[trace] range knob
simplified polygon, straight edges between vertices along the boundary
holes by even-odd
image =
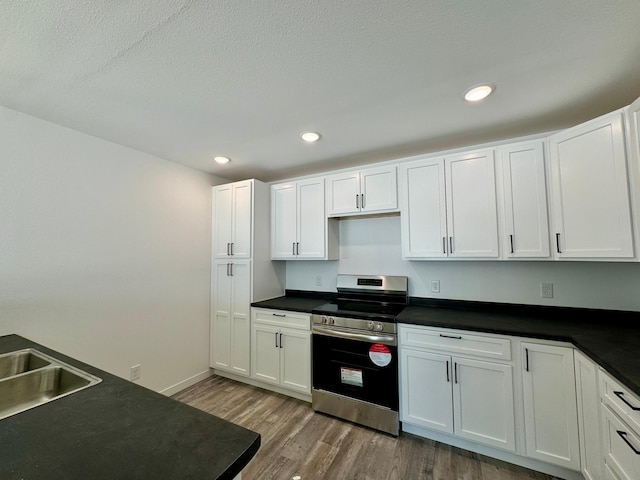
[[[377,331],[382,331],[383,329],[383,324],[379,322],[376,322],[375,327],[374,325],[374,330]]]
[[[328,322],[328,320],[326,316],[322,316],[321,321],[322,324],[327,324]]]
[[[374,323],[375,322],[369,321],[367,323],[367,328],[370,330],[374,330]]]
[[[330,325],[334,325],[335,323],[335,319],[332,317],[328,317],[328,324]]]

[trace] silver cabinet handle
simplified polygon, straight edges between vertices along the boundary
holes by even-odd
[[[557,253],[562,253],[561,249],[560,248],[560,233],[556,233],[555,235],[556,237],[556,241]]]
[[[356,194],[356,209],[359,209],[360,208],[359,203],[359,196],[360,195]]]
[[[226,275],[229,276],[230,276],[230,265],[228,262],[226,265]]]
[[[295,252],[295,242],[292,242],[292,255],[293,255],[297,254]]]
[[[364,194],[361,194],[361,208],[364,209],[365,207],[365,205]]]
[[[279,348],[278,341],[278,334],[276,331],[275,336],[275,347],[278,348]]]
[[[452,254],[453,254],[453,247],[452,240],[453,242],[452,238],[454,237],[450,236],[449,239],[449,253]]]
[[[446,237],[443,236],[442,238],[443,244],[443,254],[446,254],[447,253],[446,248]]]
[[[233,257],[234,253],[234,244],[233,242],[229,245],[231,245],[231,254]]]
[[[447,359],[446,364],[446,380],[448,384],[450,382],[449,369],[449,362]]]
[[[514,252],[514,243],[513,234],[510,234],[510,244],[511,252],[509,253],[513,254]]]
[[[283,348],[282,333],[278,334],[280,335],[280,347],[278,348]]]
[[[458,339],[462,339],[462,337],[461,336],[451,335],[443,334],[439,334],[439,336],[443,338]]]
[[[296,255],[299,255],[299,242],[296,242]]]
[[[227,243],[227,254],[228,256],[232,255],[230,253],[230,243]]]
[[[454,362],[454,383],[458,384],[458,377],[457,366],[457,362]]]
[[[234,276],[233,267],[234,264],[232,263],[228,264],[230,265],[230,276]]]
[[[530,371],[529,362],[529,352],[528,348],[525,348],[525,360],[526,364],[525,367],[525,371],[528,372]]]
[[[273,316],[280,317],[286,317],[286,314],[280,314],[272,313]]]

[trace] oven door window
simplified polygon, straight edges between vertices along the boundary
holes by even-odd
[[[386,407],[398,411],[398,389],[397,346],[385,346],[368,342],[338,338],[313,334],[313,387]]]

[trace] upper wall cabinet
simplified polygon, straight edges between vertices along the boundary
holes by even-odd
[[[622,111],[616,111],[549,137],[549,160],[552,191],[551,206],[555,256],[559,259],[632,259],[634,255],[628,172],[626,159],[623,115]]]
[[[315,178],[302,181],[272,185],[271,190],[271,258],[276,260],[307,259],[338,259],[337,220],[328,221],[325,212],[325,183],[324,178]]]
[[[426,159],[400,166],[401,202],[402,213],[401,217],[403,257],[409,259],[465,258],[499,258],[494,153],[492,149],[443,157]]]
[[[218,186],[213,188],[213,251],[216,258],[251,258],[251,239],[253,184],[252,179]]]
[[[327,185],[327,216],[341,216],[345,215],[379,213],[398,210],[396,169],[395,165],[352,172],[340,173],[326,177]]]
[[[550,258],[545,167],[543,141],[537,141],[503,146],[498,148],[501,184],[503,196],[502,201],[504,219],[502,235],[503,255],[505,259]]]

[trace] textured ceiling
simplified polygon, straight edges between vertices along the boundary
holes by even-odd
[[[233,180],[252,177],[267,181],[348,166],[546,131],[568,126],[626,105],[640,95],[640,3],[636,0],[404,0],[128,0],[40,0],[0,0],[0,104],[50,121]],[[487,80],[498,86],[493,96],[478,105],[465,105],[460,96],[467,87]],[[304,144],[297,136],[306,129],[321,131],[322,140],[314,145]],[[230,156],[233,163],[221,168],[211,161],[214,155]]]

